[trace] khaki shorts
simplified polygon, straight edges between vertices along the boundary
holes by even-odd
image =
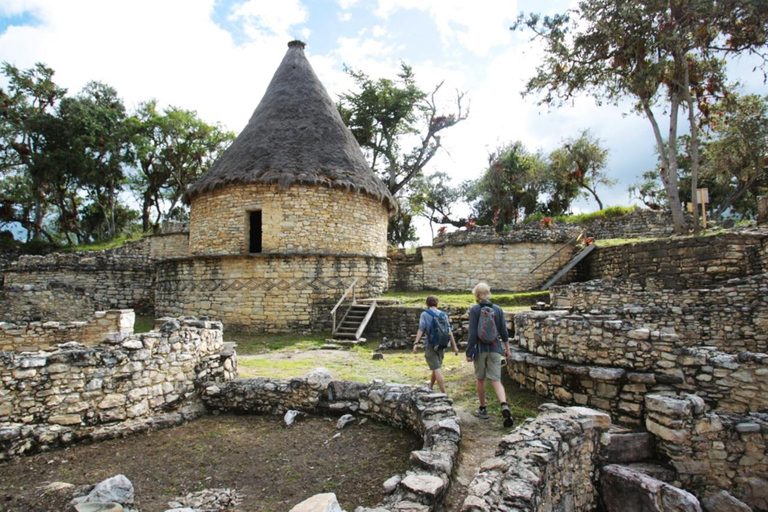
[[[437,350],[430,346],[425,346],[425,358],[431,371],[437,370],[441,369],[445,351],[444,349],[437,349]]]
[[[492,381],[501,381],[501,362],[502,356],[497,352],[482,352],[477,354],[474,360],[474,369],[476,379],[481,380],[486,379]]]

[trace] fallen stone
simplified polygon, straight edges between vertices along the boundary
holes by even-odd
[[[389,494],[395,491],[402,479],[401,475],[395,475],[386,480],[383,484],[384,492]]]
[[[346,414],[341,417],[338,420],[336,428],[339,430],[343,429],[350,424],[356,421],[356,419],[353,415],[349,414]]]
[[[290,512],[344,512],[340,506],[334,493],[324,493],[322,494],[318,494],[307,499],[298,504],[291,509]]]
[[[120,504],[114,503],[82,503],[78,504],[73,507],[75,512],[123,512],[124,508]]]
[[[707,498],[702,501],[702,507],[705,512],[752,512],[752,509],[744,503],[731,496],[727,491],[723,491]]]
[[[372,356],[372,360],[382,360],[384,359],[384,355],[380,353],[374,353]]]
[[[97,484],[91,492],[82,499],[76,498],[76,504],[85,503],[117,503],[123,505],[128,505],[133,504],[134,498],[134,489],[132,483],[124,475],[119,474]]]
[[[287,427],[291,426],[295,421],[305,414],[299,411],[293,410],[288,410],[284,416],[284,422]]]
[[[440,492],[444,489],[445,485],[442,479],[438,477],[430,475],[410,475],[401,481],[401,485],[407,489],[417,494],[424,495],[428,497],[432,500],[436,499]]]
[[[699,502],[692,494],[624,466],[608,465],[603,468],[600,484],[605,512],[702,512]]]

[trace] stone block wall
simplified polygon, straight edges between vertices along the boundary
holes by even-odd
[[[474,243],[463,245],[447,245],[421,248],[423,271],[423,289],[469,292],[479,282],[486,282],[495,290],[525,291],[537,289],[571,259],[580,248],[573,246],[569,246],[557,252],[564,245],[551,243],[481,244]]]
[[[197,400],[199,386],[204,382],[232,380],[236,373],[236,360],[233,352],[224,350],[221,324],[186,318],[166,322],[160,330],[138,335],[114,336],[97,346],[89,347],[76,343],[61,344],[53,351],[16,353],[0,351],[0,459],[19,455],[26,452],[85,439],[97,440],[188,418]],[[175,417],[167,417],[170,412],[178,413]]]
[[[175,316],[188,314],[203,315],[224,322],[228,329],[245,331],[276,332],[330,331],[332,320],[330,313],[336,302],[357,277],[356,294],[358,298],[375,297],[383,292],[387,281],[386,259],[328,254],[257,254],[244,256],[196,257],[156,262],[157,280],[155,307],[158,315]]]
[[[647,429],[656,436],[657,449],[677,472],[677,485],[685,488],[701,498],[708,497],[723,489],[756,510],[766,510],[765,491],[768,487],[768,415],[759,412],[745,415],[715,413],[708,409],[702,399],[694,394],[674,397],[661,395],[646,395],[646,408],[648,412],[646,422]]]
[[[384,205],[377,199],[366,194],[318,186],[295,185],[282,189],[277,185],[239,184],[235,186],[225,187],[193,199],[191,206],[189,250],[192,255],[248,254],[249,248],[249,212],[261,210],[262,214],[262,248],[264,253],[348,253],[386,258],[388,213]]]
[[[429,512],[440,502],[449,488],[451,475],[458,454],[461,431],[457,415],[452,406],[452,401],[442,394],[432,392],[427,388],[380,382],[365,383],[334,381],[327,370],[319,369],[312,371],[306,379],[277,380],[271,379],[242,379],[208,387],[203,396],[206,405],[212,409],[267,414],[282,414],[291,409],[314,413],[342,415],[350,413],[367,417],[400,428],[411,430],[425,440],[422,449],[411,453],[411,469],[403,475],[396,475],[385,482],[386,498],[374,509],[358,508],[357,512],[380,512],[409,510]]]
[[[148,237],[150,250],[148,255],[153,259],[162,259],[186,257],[189,256],[189,232],[173,232],[169,233],[164,233]]]
[[[20,285],[0,287],[0,321],[13,323],[20,322],[34,322],[43,319],[51,321],[69,322],[88,319],[97,309],[93,298],[88,294],[84,288],[54,282],[46,285]]]
[[[131,310],[108,310],[94,313],[90,319],[85,321],[63,323],[54,321],[42,322],[17,323],[0,322],[0,351],[32,352],[48,350],[61,343],[77,342],[87,346],[99,345],[109,334],[125,335],[132,334],[134,329],[135,313]]]
[[[393,290],[400,290],[419,291],[424,290],[424,269],[421,248],[417,248],[415,253],[407,255],[404,249],[396,249],[388,251],[388,289]]]
[[[676,332],[681,347],[710,346],[727,353],[752,352],[768,352],[768,274],[760,274],[749,277],[733,279],[712,288],[680,291],[667,289],[659,290],[645,290],[638,283],[599,280],[556,287],[552,292],[552,296],[567,297],[575,312],[583,314],[593,311],[616,316],[632,325],[641,325],[652,330],[663,330]]]
[[[597,509],[599,501],[597,482],[597,465],[600,435],[608,431],[611,425],[610,417],[603,413],[579,407],[565,408],[546,403],[540,409],[539,415],[502,438],[494,458],[484,461],[477,475],[468,487],[468,495],[461,510],[465,512],[489,512],[495,510],[546,512],[552,511],[591,512]]]
[[[146,243],[131,245],[120,252],[108,251],[69,253],[57,253],[44,256],[22,256],[5,271],[5,287],[32,285],[38,287],[45,287],[53,284],[83,290],[92,301],[96,309],[129,309],[142,310],[152,303],[154,286],[153,277],[153,267],[146,251]],[[86,311],[86,317],[94,311]]]
[[[622,279],[640,283],[645,288],[685,289],[710,287],[729,279],[743,277],[763,272],[760,252],[768,232],[740,233],[687,238],[678,238],[635,243],[609,247],[599,247],[586,259],[585,271],[589,279]]]
[[[376,310],[370,322],[366,328],[364,335],[368,337],[386,337],[391,340],[412,340],[418,329],[419,320],[424,308],[399,306],[379,306]],[[468,337],[469,310],[465,308],[449,307],[439,307],[449,315],[452,331],[457,342],[466,342]],[[510,343],[515,342],[512,338],[514,313],[505,312],[506,321],[510,336]]]
[[[768,399],[763,396],[768,390],[768,355],[748,352],[730,354],[689,343],[683,343],[673,332],[653,331],[647,328],[635,328],[619,318],[607,316],[577,315],[554,311],[548,312],[517,313],[515,320],[518,346],[513,352],[508,369],[513,379],[525,387],[568,404],[586,405],[612,413],[617,420],[626,423],[639,423],[642,418],[645,394],[655,392],[689,393],[696,392],[707,400],[712,407],[727,412],[742,413],[765,410],[768,406]]]

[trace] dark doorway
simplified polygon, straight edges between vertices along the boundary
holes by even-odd
[[[250,214],[250,227],[249,250],[250,253],[262,253],[262,211],[252,211]]]

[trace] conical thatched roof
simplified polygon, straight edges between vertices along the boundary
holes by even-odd
[[[369,167],[356,141],[341,119],[334,103],[315,74],[304,53],[304,42],[292,41],[284,58],[274,75],[263,98],[245,128],[232,144],[204,175],[187,190],[185,199],[189,201],[196,196],[232,184],[250,183],[277,184],[286,187],[296,183],[327,186],[363,192],[378,198],[390,210],[395,210],[396,204],[385,185]]]

